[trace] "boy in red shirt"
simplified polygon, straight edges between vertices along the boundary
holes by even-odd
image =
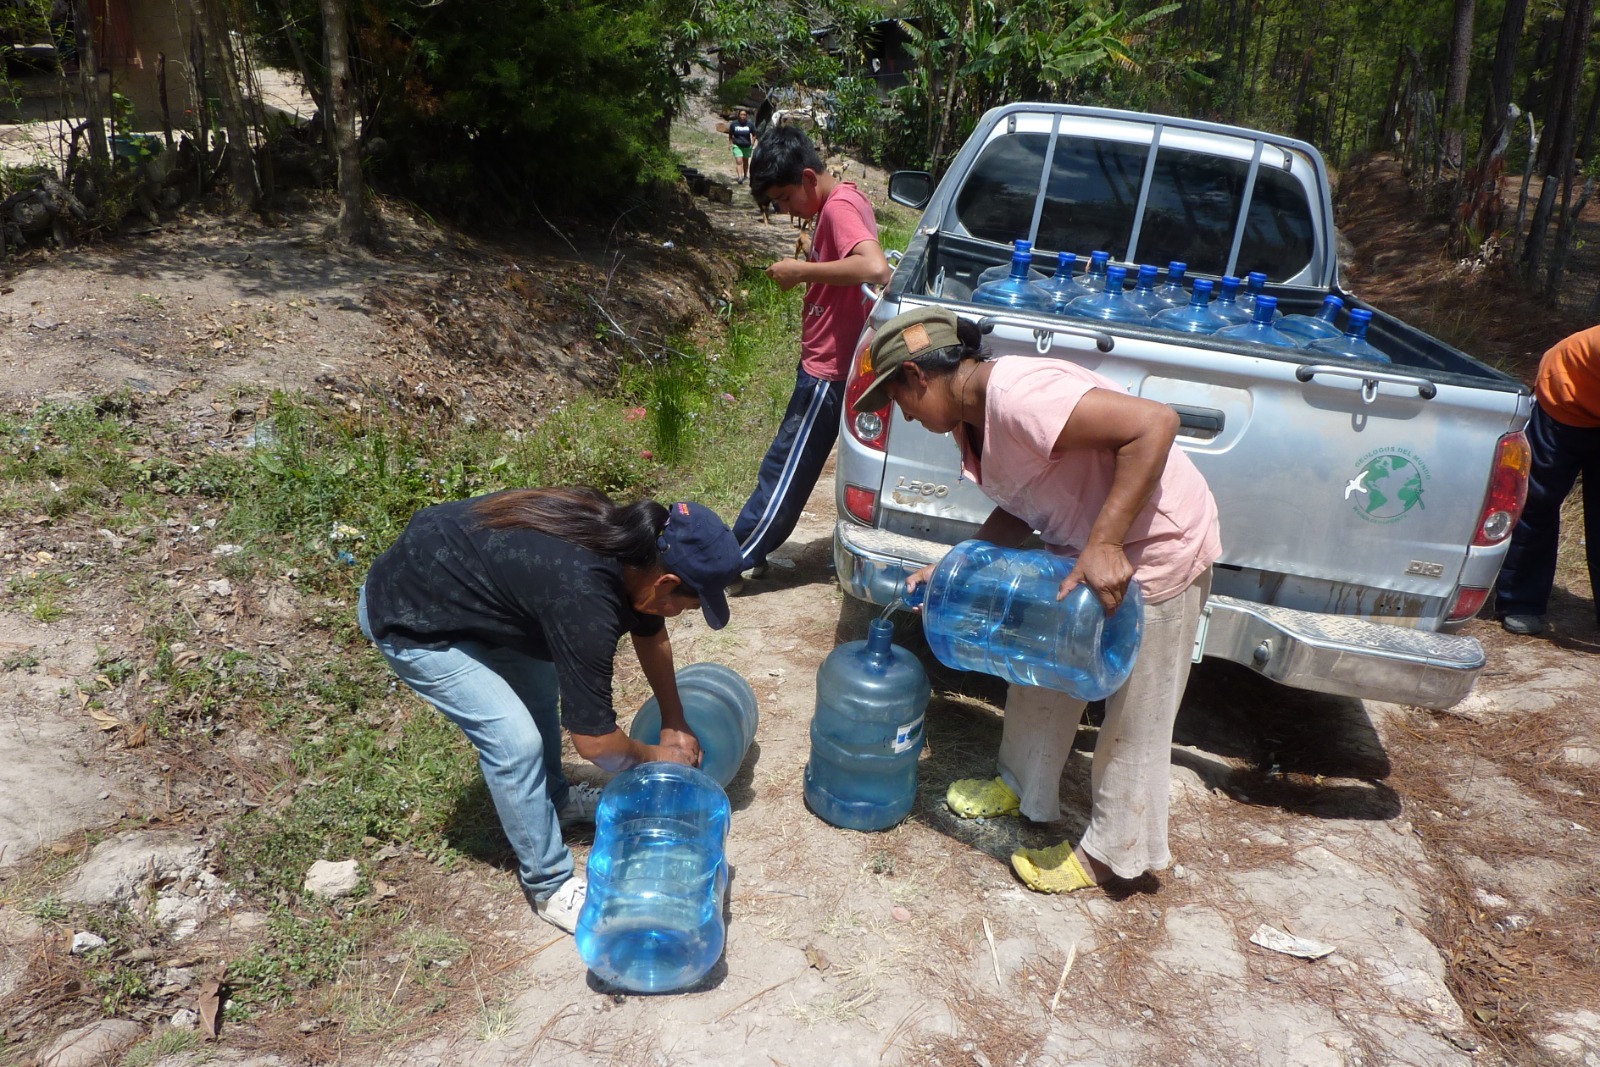
[[[802,282],[807,285],[802,315],[801,357],[796,384],[783,420],[761,465],[756,486],[733,528],[746,567],[757,577],[765,576],[767,555],[789,537],[832,449],[840,419],[845,384],[855,344],[871,310],[861,284],[887,285],[892,272],[880,247],[873,208],[854,184],[834,179],[807,137],[794,127],[779,127],[760,141],[750,167],[750,187],[755,198],[773,200],[792,216],[816,219],[809,259],[779,259],[766,272],[785,291]]]

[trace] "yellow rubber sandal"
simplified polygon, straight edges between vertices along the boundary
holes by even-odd
[[[1045,849],[1019,849],[1012,854],[1011,863],[1015,872],[1030,889],[1045,893],[1068,893],[1093,887],[1098,884],[1078,859],[1071,840]]]
[[[947,790],[946,804],[953,813],[962,818],[989,818],[1017,814],[1020,809],[1020,799],[999,776],[992,779],[964,779],[953,782]]]

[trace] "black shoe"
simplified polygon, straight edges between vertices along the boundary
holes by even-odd
[[[1507,614],[1502,617],[1501,622],[1503,628],[1506,632],[1518,635],[1537,635],[1542,633],[1546,628],[1545,616],[1529,614]]]

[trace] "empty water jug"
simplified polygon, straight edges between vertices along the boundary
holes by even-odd
[[[643,993],[669,992],[689,987],[704,977],[722,954],[725,939],[724,908],[728,881],[725,845],[731,810],[724,790],[708,776],[692,768],[668,762],[648,762],[617,776],[606,786],[597,809],[595,837],[587,862],[587,894],[575,931],[577,949],[585,964],[601,979],[627,990]]]
[[[1049,279],[1036,284],[1050,296],[1058,312],[1071,300],[1082,294],[1081,288],[1076,284],[1075,277],[1077,263],[1075,254],[1067,252],[1059,252],[1056,271]]]
[[[1133,305],[1125,294],[1126,268],[1117,266],[1107,268],[1103,291],[1097,294],[1079,297],[1070,302],[1065,309],[1065,313],[1070,316],[1136,325],[1146,325],[1150,319],[1144,310]]]
[[[1208,279],[1196,279],[1187,306],[1170,308],[1157,313],[1152,320],[1152,325],[1160,328],[1191,333],[1206,334],[1214,333],[1231,325],[1230,321],[1217,314],[1209,305],[1214,284]]]
[[[1155,288],[1155,295],[1170,307],[1183,307],[1189,303],[1190,295],[1185,289],[1184,278],[1188,265],[1182,261],[1170,261],[1165,279]]]
[[[1086,272],[1074,280],[1079,289],[1078,296],[1099,294],[1103,292],[1106,274],[1109,265],[1110,253],[1105,251],[1092,251]]]
[[[1013,682],[1061,691],[1083,700],[1099,700],[1119,690],[1131,673],[1142,638],[1143,600],[1138,581],[1130,581],[1122,603],[1108,619],[1094,590],[1080,582],[1064,600],[1057,600],[1058,587],[1075,566],[1076,559],[1038,550],[1009,549],[973,539],[958,544],[945,555],[926,582],[907,598],[922,604],[925,634],[935,656],[947,666],[993,674]]]
[[[694,663],[677,671],[677,685],[688,727],[698,740],[702,753],[701,770],[725,787],[734,779],[754,739],[759,719],[756,697],[750,686],[739,674],[724,666],[712,663]],[[629,731],[631,737],[647,744],[659,744],[661,731],[660,707],[653,696],[635,715]]]
[[[1275,297],[1263,295],[1256,298],[1254,317],[1250,323],[1228,327],[1218,332],[1217,336],[1233,340],[1278,347],[1298,348],[1295,338],[1274,328],[1274,319],[1277,315],[1277,301]]]
[[[1238,293],[1241,283],[1239,278],[1232,276],[1223,276],[1218,283],[1211,309],[1216,314],[1227,320],[1230,325],[1237,325],[1252,322],[1253,315],[1238,305]]]
[[[1308,346],[1310,351],[1337,355],[1381,363],[1391,363],[1390,357],[1366,340],[1366,333],[1372,317],[1372,311],[1357,308],[1350,311],[1346,331],[1338,338],[1317,341]]]
[[[835,826],[858,830],[879,830],[895,825],[909,813],[914,799],[918,758],[924,743],[924,717],[931,690],[925,670],[913,654],[892,643],[893,624],[877,618],[870,623],[868,639],[839,645],[827,656],[817,675],[816,710],[810,727],[811,753],[804,774],[804,797],[814,813]]]
[[[1256,302],[1259,297],[1266,295],[1267,274],[1255,270],[1246,275],[1244,287],[1240,291],[1237,298],[1239,307],[1254,317],[1256,309]],[[1282,313],[1275,311],[1276,316]]]
[[[1290,334],[1303,346],[1308,346],[1315,341],[1340,337],[1344,334],[1334,323],[1344,302],[1339,296],[1329,295],[1324,297],[1322,308],[1313,316],[1299,314],[1285,315],[1272,324],[1279,330]]]
[[[1143,265],[1139,268],[1133,292],[1127,294],[1127,302],[1142,311],[1148,316],[1152,316],[1167,309],[1171,306],[1156,293],[1156,284],[1159,274],[1159,269],[1151,265]]]
[[[972,302],[1023,311],[1052,311],[1054,306],[1053,299],[1030,279],[1030,274],[1042,281],[1045,276],[1031,269],[1031,241],[1017,239],[1009,271],[1005,277],[980,283],[974,290],[971,298]]]

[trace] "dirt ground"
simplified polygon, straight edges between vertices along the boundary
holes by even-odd
[[[457,918],[476,992],[424,1029],[373,1035],[343,1019],[291,1017],[271,1033],[232,1025],[215,1046],[163,1058],[162,1064],[510,1065],[515,1064],[955,1064],[1600,1065],[1600,727],[1594,694],[1599,636],[1581,572],[1566,566],[1547,637],[1512,639],[1487,619],[1468,625],[1491,659],[1473,695],[1448,713],[1288,691],[1226,664],[1198,667],[1178,722],[1172,779],[1174,867],[1127,887],[1054,899],[1021,889],[1005,862],[1014,846],[1052,843],[1082,830],[1094,729],[1088,724],[1061,783],[1066,820],[1051,827],[953,820],[940,801],[950,779],[993,771],[1002,687],[929,664],[935,691],[916,808],[904,824],[877,835],[834,830],[804,808],[801,785],[817,667],[835,643],[863,636],[867,613],[842,597],[831,574],[832,483],[823,479],[773,578],[747,586],[723,632],[686,616],[671,624],[680,662],[725,662],[750,680],[761,703],[757,743],[728,793],[733,804],[731,917],[725,958],[696,990],[663,997],[611,995],[587,975],[572,943],[529,915],[507,872],[480,865],[446,875],[375,846],[358,860],[397,895]],[[130,243],[34,257],[9,266],[0,289],[0,403],[11,410],[128,387],[146,399],[152,418],[185,420],[195,441],[223,441],[246,430],[263,389],[299,388],[356,406],[377,396],[445,416],[528,426],[570,390],[610,382],[616,367],[587,326],[600,313],[639,339],[704,322],[744,263],[779,255],[794,238],[785,223],[763,224],[741,189],[730,206],[698,201],[664,231],[553,235],[537,248],[471,242],[395,215],[388,246],[373,255],[331,253],[314,212],[275,228],[189,215]],[[45,554],[82,563],[64,618],[47,624],[9,610],[0,625],[0,1027],[26,1062],[54,1036],[101,1014],[69,988],[50,986],[72,932],[28,916],[6,884],[71,888],[90,829],[125,836],[136,821],[204,846],[203,820],[153,819],[152,812],[223,810],[248,787],[157,747],[130,750],[96,728],[74,693],[106,649],[136,651],[143,621],[118,596],[122,569],[147,565],[95,532],[13,520],[0,527],[0,577],[26,576]],[[1573,324],[1535,320],[1447,262],[1415,263],[1433,237],[1382,162],[1344,175],[1340,223],[1357,249],[1348,278],[1358,293],[1520,374]],[[309,601],[266,577],[239,591],[258,640],[293,658],[308,616],[352,605]],[[186,944],[159,946],[175,966],[211,966],[243,951],[261,904],[238,899]],[[732,170],[710,114],[679,129],[683,150],[707,170]],[[1249,941],[1262,924],[1333,948],[1315,961],[1271,951]],[[175,549],[187,568],[172,581],[179,597],[217,575],[207,552]],[[380,967],[343,980],[410,998],[418,976]],[[618,706],[636,708],[648,692],[636,670],[622,672]],[[238,763],[273,757],[261,738],[233,737]],[[536,344],[509,326],[532,310],[545,323]],[[201,613],[192,639],[198,647],[225,641]],[[1399,281],[1384,269],[1398,253],[1417,269]],[[884,176],[868,170],[862,186],[881,205]],[[134,1020],[141,1035],[166,1024],[160,1016]],[[899,639],[926,653],[912,627]]]

